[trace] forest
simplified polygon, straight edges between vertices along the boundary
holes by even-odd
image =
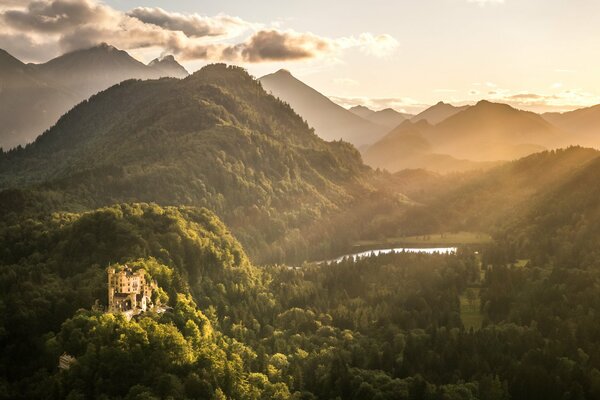
[[[215,215],[205,209],[137,204],[123,204],[84,213],[56,213],[45,219],[1,226],[3,248],[0,257],[2,371],[1,396],[8,398],[241,399],[301,398],[402,399],[585,399],[600,396],[600,358],[596,314],[600,305],[600,274],[595,267],[531,262],[519,265],[494,244],[463,249],[452,255],[397,253],[331,264],[274,265],[259,267],[252,264],[241,247]],[[125,263],[145,268],[157,282],[169,310],[160,314],[150,312],[128,321],[122,315],[106,314],[106,266]],[[462,321],[460,298],[471,288],[479,288],[481,327],[466,329]],[[58,370],[57,358],[65,352],[77,360],[69,370]]]
[[[267,94],[243,69],[219,64],[209,66],[183,80],[125,81],[76,106],[31,145],[0,153],[0,399],[311,399],[552,400],[600,398],[600,275],[598,185],[600,166],[597,150],[576,147],[542,152],[483,171],[443,175],[417,170],[390,173],[365,167],[357,150],[345,141],[323,142],[287,104]],[[157,284],[156,296],[165,307],[161,312],[150,310],[131,319],[120,313],[107,313],[107,268],[127,266],[144,269]],[[459,245],[455,254],[394,253],[332,263],[319,261],[351,252],[359,242],[451,235],[461,231],[490,240]],[[58,368],[61,355],[70,357],[67,368]]]

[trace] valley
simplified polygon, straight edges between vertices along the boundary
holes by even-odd
[[[168,54],[144,64],[110,44],[65,53],[47,63],[27,64],[0,52],[0,122],[4,122],[0,155],[0,387],[0,399],[189,399],[516,400],[592,399],[600,397],[600,202],[600,157],[596,106],[563,113],[536,113],[487,99],[460,106],[441,102],[412,113],[364,104],[343,107],[283,69],[257,79],[242,67],[226,63],[207,63],[191,74]],[[226,56],[266,57],[285,44],[305,42],[296,37],[255,54],[240,45],[223,49]],[[202,17],[176,18],[179,39]],[[155,12],[165,19],[165,10],[134,9],[125,20]],[[273,30],[253,38],[258,46]],[[152,19],[153,33],[163,19]],[[323,41],[317,49],[335,45]],[[222,17],[231,25],[241,21]]]

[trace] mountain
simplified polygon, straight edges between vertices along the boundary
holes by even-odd
[[[383,138],[365,150],[363,156],[364,162],[375,168],[384,168],[392,172],[408,169],[421,168],[440,173],[469,171],[467,170],[490,168],[495,163],[487,162],[476,162],[458,159],[447,154],[435,153],[431,142],[425,138],[425,134],[434,128],[425,119],[417,123],[405,121],[394,129]]]
[[[348,109],[353,113],[378,125],[384,126],[390,129],[394,128],[404,121],[411,118],[412,115],[395,111],[391,108],[387,108],[379,111],[374,111],[364,106],[359,105]]]
[[[189,74],[186,69],[177,62],[173,55],[167,55],[159,58],[156,58],[149,63],[148,67],[158,72],[161,75],[158,77],[169,77],[184,78],[188,76]]]
[[[580,173],[593,165],[597,166],[600,153],[593,149],[578,147],[571,147],[566,149],[536,153],[471,176],[444,192],[422,210],[418,210],[418,215],[428,215],[427,224],[421,218],[421,228],[430,231],[425,233],[460,230],[481,231],[498,234],[504,232],[515,237],[520,237],[517,233],[527,226],[547,218],[553,218],[558,214],[567,214],[573,211],[572,207],[561,201],[548,200],[547,196],[553,193],[563,192],[562,197],[578,197],[585,191],[596,192],[590,187],[586,188],[582,185],[576,190],[568,186]],[[588,201],[592,201],[592,194],[583,196]],[[595,167],[596,173],[600,173],[600,168]],[[586,183],[591,186],[591,179]]]
[[[259,79],[266,91],[286,102],[315,129],[316,133],[322,138],[329,141],[342,139],[351,143],[358,147],[375,142],[386,132],[386,128],[364,119],[350,111],[338,105],[325,96],[296,78],[288,71],[280,70],[275,73],[264,76]]]
[[[167,76],[179,78],[183,78],[188,75],[187,71],[170,56],[166,56],[160,59],[156,59],[146,65],[130,56],[127,52],[106,44],[101,44],[94,47],[65,54],[42,64],[34,65],[35,70],[40,76],[69,88],[85,98],[124,80],[133,78],[140,79],[154,79]]]
[[[350,109],[348,110],[362,118],[367,119],[367,118],[375,113],[375,111],[365,106],[361,105],[359,105],[349,108]]]
[[[0,122],[0,148],[8,149],[24,142],[23,136],[24,132],[36,132],[40,133],[50,125],[50,121],[55,119],[66,110],[64,105],[73,103],[73,93],[57,84],[45,80],[35,74],[30,66],[23,63],[4,51],[0,49]]]
[[[413,122],[418,122],[424,120],[433,125],[435,125],[456,114],[468,108],[470,106],[462,106],[458,107],[441,101],[436,104],[430,107],[410,119]]]
[[[542,114],[543,118],[560,128],[574,137],[583,145],[587,145],[596,147],[600,147],[600,105],[590,107],[562,113],[548,113]]]
[[[600,188],[597,183],[600,178],[600,152],[594,149],[578,147],[570,147],[565,149],[537,153],[470,177],[462,182],[456,182],[453,188],[441,193],[436,199],[406,215],[407,224],[418,216],[421,224],[412,225],[413,232],[425,233],[462,230],[491,232],[497,242],[498,252],[517,258],[531,258],[536,263],[552,263],[563,269],[596,266],[597,246],[600,236],[600,210],[598,203]],[[424,177],[427,183],[432,178]]]
[[[7,149],[30,142],[57,121],[59,117],[75,105],[94,94],[126,79],[155,79],[166,76],[181,78],[187,76],[187,72],[171,57],[167,56],[146,65],[136,60],[127,53],[105,44],[91,48],[71,52],[42,64],[24,64],[4,51],[0,52],[0,88],[0,116],[3,123],[0,129],[0,146]]]
[[[330,216],[339,214],[374,193],[369,181],[370,169],[363,164],[357,149],[344,142],[325,142],[286,104],[266,93],[260,84],[239,68],[218,64],[207,66],[184,80],[168,79],[141,81],[126,81],[94,96],[75,107],[61,118],[57,124],[24,149],[11,151],[0,157],[0,188],[7,189],[0,193],[1,215],[7,216],[13,211],[21,214],[30,202],[26,198],[33,196],[43,209],[78,210],[134,201],[209,207],[223,219],[252,254],[268,258],[284,254],[285,246],[293,245],[305,252],[328,249],[314,246],[312,241],[327,231],[322,226]],[[340,232],[340,237],[357,234],[362,230],[345,228],[347,234]],[[340,223],[353,224],[351,215],[340,219]],[[379,203],[376,197],[368,201],[374,206]]]
[[[436,125],[424,135],[432,144],[435,151],[451,155],[455,157],[478,161],[509,160],[518,158],[548,148],[554,148],[563,146],[569,142],[568,137],[564,132],[549,123],[537,114],[516,109],[508,105],[482,100],[476,104],[444,120]]]

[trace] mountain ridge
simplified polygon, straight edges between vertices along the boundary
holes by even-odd
[[[349,142],[358,147],[371,143],[385,133],[386,128],[375,124],[358,116],[330,100],[329,98],[296,78],[288,70],[280,70],[274,73],[263,76],[259,80],[267,91],[286,102],[313,127],[318,135],[328,141],[341,139]]]
[[[372,110],[362,105],[358,105],[350,108],[348,110],[359,116],[376,124],[387,127],[388,129],[392,129],[404,121],[409,119],[413,116],[405,113],[401,113],[391,108],[387,108],[377,111]]]
[[[4,89],[0,91],[0,118],[3,122],[0,132],[0,147],[7,149],[30,142],[57,121],[59,117],[81,101],[96,93],[124,80],[135,78],[140,79],[156,79],[164,76],[187,77],[187,71],[173,59],[165,63],[157,62],[152,65],[146,65],[130,56],[127,52],[106,44],[103,44],[89,48],[67,53],[41,64],[24,64],[4,50],[0,62],[0,78],[10,68],[19,72],[2,83]]]
[[[266,257],[281,257],[273,243],[284,240],[294,242],[283,234],[289,229],[308,230],[307,234],[293,239],[301,243],[303,251],[309,251],[309,240],[318,235],[312,225],[346,209],[375,190],[366,179],[371,170],[363,164],[357,149],[344,142],[326,142],[319,138],[289,106],[265,92],[261,85],[240,68],[214,63],[182,80],[167,78],[146,81],[130,80],[116,85],[86,100],[63,116],[56,125],[25,148],[9,152],[0,157],[0,188],[13,190],[21,188],[45,193],[47,198],[59,198],[58,204],[47,206],[77,210],[99,207],[123,201],[155,202],[161,205],[184,205],[208,207],[219,215],[235,231],[238,238],[256,255],[260,251]],[[4,204],[11,204],[11,198],[20,194],[5,190]]]

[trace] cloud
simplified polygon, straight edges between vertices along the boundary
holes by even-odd
[[[230,37],[241,34],[248,29],[255,27],[258,24],[252,24],[239,18],[221,14],[214,17],[206,17],[195,13],[186,15],[181,13],[169,12],[161,8],[137,7],[127,13],[128,16],[135,18],[147,24],[151,24],[172,31],[180,31],[190,38],[197,38],[209,36],[217,37],[222,36]]]
[[[527,92],[520,92],[516,93],[503,89],[499,89],[489,93],[490,97],[488,99],[494,101],[508,104],[517,108],[539,112],[556,111],[566,111],[594,105],[600,103],[600,96],[580,90],[565,90],[550,94],[543,94]]]
[[[387,56],[397,49],[398,43],[393,37],[383,34],[362,33],[357,36],[334,38],[325,37],[310,33],[272,27],[268,28],[263,24],[249,22],[237,17],[221,14],[211,17],[194,14],[186,14],[171,12],[155,7],[137,7],[128,12],[122,12],[95,0],[34,0],[21,2],[20,7],[11,3],[0,9],[0,38],[18,37],[20,42],[28,44],[26,51],[13,46],[8,48],[16,51],[16,55],[30,55],[41,46],[51,49],[59,49],[64,52],[89,47],[105,42],[126,50],[136,50],[148,48],[159,48],[164,53],[172,53],[183,59],[192,60],[196,59],[253,63],[290,61],[333,58],[338,57],[345,50],[355,48],[365,53],[378,57]],[[37,61],[48,52],[40,52]]]
[[[51,44],[35,41],[31,36],[18,33],[0,33],[0,48],[4,49],[17,58],[24,60],[46,60],[53,57],[61,51],[57,43]]]
[[[320,37],[310,33],[300,33],[292,31],[281,31],[273,29],[269,30],[258,31],[254,34],[245,42],[237,45],[224,48],[222,52],[223,58],[234,61],[258,62],[269,61],[275,61],[298,60],[317,57],[334,52],[336,49],[336,44],[335,40]]]
[[[44,33],[60,33],[90,22],[103,23],[109,20],[112,16],[111,10],[107,7],[87,1],[57,0],[49,2],[37,0],[29,3],[25,9],[10,9],[5,11],[2,15],[4,22],[15,29],[25,31],[32,31]]]

